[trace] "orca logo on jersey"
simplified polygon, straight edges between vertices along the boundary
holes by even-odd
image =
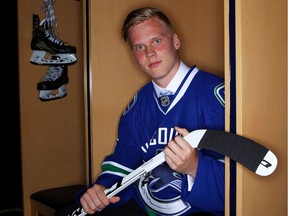
[[[181,195],[182,179],[183,181],[184,174],[177,173],[170,168],[167,163],[163,163],[144,176],[141,176],[137,184],[137,189],[138,193],[141,198],[142,202],[158,215],[181,215],[188,211],[191,207],[189,203],[182,200]]]
[[[122,115],[126,115],[133,107],[136,103],[137,99],[137,95],[138,94],[134,95],[133,99],[132,99],[122,114]]]
[[[225,92],[224,83],[222,83],[218,85],[214,88],[214,94],[215,96],[222,106],[225,106]]]

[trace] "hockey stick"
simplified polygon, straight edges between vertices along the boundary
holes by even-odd
[[[193,131],[183,138],[194,148],[201,148],[217,152],[230,158],[241,164],[256,174],[262,176],[267,176],[273,173],[277,166],[277,158],[274,153],[262,145],[248,138],[235,134],[218,130],[213,130],[202,129]],[[161,164],[166,160],[163,152],[162,152],[155,156],[126,176],[120,181],[116,183],[111,187],[105,190],[108,199],[114,196],[140,178]],[[79,208],[67,216],[84,216],[86,214],[80,206]]]

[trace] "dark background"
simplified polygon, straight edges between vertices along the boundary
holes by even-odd
[[[18,23],[17,0],[11,0],[3,2],[5,13],[1,13],[1,24],[2,32],[1,37],[2,53],[1,76],[1,110],[3,111],[1,120],[1,132],[2,136],[1,143],[1,159],[0,163],[1,169],[1,191],[0,214],[1,216],[8,215],[13,215],[6,213],[15,210],[23,210],[22,185],[21,158],[20,120],[19,95],[18,52]]]

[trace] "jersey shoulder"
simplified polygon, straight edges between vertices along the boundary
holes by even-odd
[[[149,101],[147,100],[151,100],[153,97],[153,86],[152,82],[149,82],[143,86],[133,97],[130,101],[128,105],[126,107],[122,115],[126,115],[127,114],[133,110],[136,110],[143,105],[140,104],[149,104]]]
[[[196,91],[199,96],[204,97],[207,99],[217,99],[217,100],[223,107],[225,104],[225,93],[224,78],[223,78],[219,76],[205,71],[199,70],[193,80],[193,86],[197,89]]]

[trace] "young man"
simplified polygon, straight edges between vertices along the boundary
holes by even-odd
[[[117,142],[113,153],[105,158],[102,165],[102,172],[93,185],[78,194],[78,200],[87,214],[106,215],[193,215],[200,212],[204,215],[224,215],[224,156],[206,150],[193,148],[182,138],[190,131],[198,129],[213,129],[224,130],[224,79],[200,70],[196,66],[188,67],[181,60],[178,53],[181,44],[178,36],[174,31],[168,18],[158,9],[146,7],[134,10],[127,15],[122,28],[122,37],[128,44],[135,60],[142,71],[151,77],[151,82],[147,83],[133,98],[121,117],[119,124]],[[119,181],[126,175],[160,152],[164,150],[166,162],[156,168],[147,175],[115,196],[108,200],[103,191]],[[166,93],[170,94],[162,96],[162,92]]]

